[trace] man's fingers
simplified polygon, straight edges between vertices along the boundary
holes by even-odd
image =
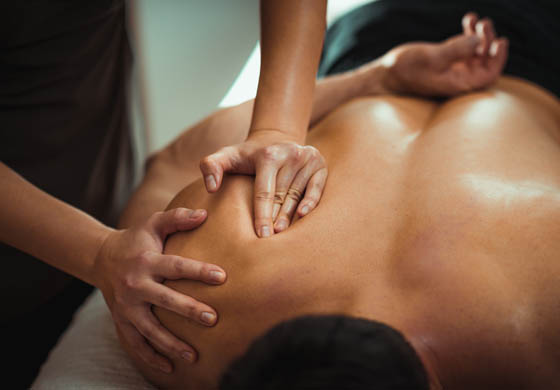
[[[186,318],[205,326],[214,326],[217,320],[217,315],[214,309],[190,297],[176,291],[159,283],[151,283],[142,290],[144,300],[151,303],[156,306],[172,311]]]
[[[489,48],[491,43],[495,38],[495,34],[492,21],[488,18],[484,18],[476,23],[475,28],[476,34],[481,40],[480,44],[476,47],[476,54],[480,56],[487,56]]]
[[[298,213],[301,218],[306,215],[317,206],[322,196],[328,174],[327,168],[323,168],[318,171],[313,175],[308,184],[305,195],[303,199],[300,203],[298,209]]]
[[[450,63],[461,60],[468,59],[474,56],[477,45],[479,45],[481,41],[477,35],[460,35],[447,39],[442,45],[438,57],[438,62],[442,68],[447,69]]]
[[[151,344],[157,347],[161,352],[167,356],[175,356],[190,362],[194,362],[196,359],[196,352],[189,346],[170,333],[158,320],[148,307],[146,307],[144,315],[134,324],[138,330],[149,342]]]
[[[495,76],[501,73],[507,61],[508,53],[509,42],[507,38],[501,38],[493,41],[491,45],[489,50],[489,54],[490,58],[487,64],[488,67],[491,72],[491,74]]]
[[[157,235],[163,240],[169,234],[179,231],[190,230],[197,227],[206,219],[207,215],[206,211],[201,209],[197,210],[192,210],[184,208],[178,208],[167,211],[155,213],[151,218],[149,222]]]
[[[470,12],[466,14],[465,15],[462,20],[462,23],[464,34],[469,35],[474,35],[475,33],[475,26],[478,20],[478,16],[475,12]]]
[[[265,161],[257,166],[256,173],[254,196],[255,230],[258,236],[261,237],[268,237],[273,234],[272,219],[273,208],[277,174],[278,170],[277,166],[269,163]]]
[[[226,278],[226,274],[223,269],[215,265],[195,260],[173,255],[156,255],[158,260],[154,262],[155,265],[153,270],[154,274],[166,279],[174,280],[183,279],[196,280],[210,284],[222,284]]]
[[[172,372],[173,368],[169,360],[156,352],[153,347],[148,344],[146,340],[131,323],[126,322],[117,322],[118,331],[130,347],[143,361],[154,369],[162,371],[168,374]]]

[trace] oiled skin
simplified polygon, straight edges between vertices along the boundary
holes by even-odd
[[[252,226],[252,177],[229,176],[218,194],[208,195],[201,180],[193,183],[175,197],[169,207],[207,208],[209,217],[205,225],[195,231],[176,234],[168,240],[165,251],[221,265],[228,272],[228,282],[218,287],[191,281],[167,281],[170,286],[216,308],[220,320],[214,328],[203,327],[168,311],[155,310],[164,325],[199,351],[198,363],[192,365],[176,359],[174,375],[165,375],[136,362],[146,376],[163,388],[215,389],[220,375],[233,358],[241,354],[253,339],[279,321],[307,313],[342,313],[383,321],[426,345],[434,372],[445,389],[549,389],[560,382],[560,101],[540,88],[518,79],[503,76],[493,87],[438,103],[418,98],[387,96],[357,99],[337,109],[310,132],[307,142],[317,147],[329,163],[329,178],[319,207],[284,232],[267,239],[257,239]]]

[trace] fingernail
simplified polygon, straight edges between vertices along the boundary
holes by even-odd
[[[194,361],[193,360],[193,353],[189,351],[184,351],[183,353],[182,351],[181,357],[186,360],[190,362]]]
[[[489,54],[491,57],[495,57],[497,54],[498,48],[498,44],[495,40],[491,45],[489,49]]]
[[[205,214],[205,210],[200,209],[196,209],[198,210],[195,210],[191,213],[190,218],[195,219],[196,219],[203,216]]]
[[[205,179],[207,188],[211,190],[215,190],[217,185],[215,177],[213,175],[209,175],[205,177]]]
[[[268,226],[263,226],[261,229],[261,237],[269,237],[270,235],[270,230]]]
[[[225,279],[225,275],[223,272],[219,271],[211,271],[209,275],[211,281],[216,282],[223,282]]]
[[[306,215],[309,211],[309,207],[308,205],[304,205],[301,210],[301,214],[304,215]]]
[[[203,322],[208,325],[213,325],[216,319],[216,317],[213,313],[207,312],[203,312],[200,317],[202,321]]]
[[[285,219],[281,219],[276,222],[276,230],[278,231],[282,231],[286,229],[287,227],[287,221]]]

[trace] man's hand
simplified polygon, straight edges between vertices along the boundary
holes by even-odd
[[[126,230],[111,231],[105,240],[94,263],[94,277],[95,285],[100,288],[112,314],[117,330],[143,361],[155,368],[168,373],[172,372],[172,366],[168,359],[156,352],[155,348],[167,356],[176,356],[191,362],[196,361],[196,353],[194,349],[174,336],[162,326],[151,310],[152,305],[159,306],[204,325],[211,326],[216,323],[217,317],[215,310],[208,306],[163,285],[164,280],[184,279],[197,280],[211,284],[222,284],[226,277],[225,272],[218,266],[176,256],[162,254],[164,243],[167,236],[178,231],[190,230],[199,226],[206,218],[206,211],[178,208],[164,212],[157,212],[143,224]]]
[[[243,143],[222,148],[215,153],[202,159],[200,166],[208,192],[215,192],[220,188],[225,172],[256,175],[254,194],[255,229],[258,237],[267,237],[288,227],[296,210],[301,218],[306,215],[317,206],[322,195],[328,173],[325,161],[317,149],[311,146],[302,146],[293,141],[283,141],[271,131],[258,130]]]
[[[410,43],[401,45],[395,48],[382,57],[381,63],[387,67],[387,72],[385,82],[386,89],[391,92],[428,96],[453,96],[462,93],[486,87],[496,80],[501,73],[506,63],[508,52],[508,41],[504,38],[497,39],[491,20],[487,19],[478,20],[478,16],[473,13],[467,13],[462,20],[464,33],[450,38],[441,43]]]

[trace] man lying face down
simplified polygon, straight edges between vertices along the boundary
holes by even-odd
[[[221,287],[185,280],[168,280],[165,284],[215,308],[220,318],[211,329],[163,308],[153,311],[165,327],[199,351],[194,363],[176,357],[172,375],[162,374],[136,358],[133,345],[122,343],[144,375],[161,388],[210,389],[551,389],[560,382],[560,101],[552,93],[526,79],[500,75],[507,56],[507,42],[496,38],[491,22],[470,14],[463,19],[464,34],[438,44],[413,44],[400,46],[377,61],[318,83],[308,143],[320,151],[329,165],[329,176],[319,206],[307,215],[293,213],[303,189],[290,181],[274,198],[287,207],[276,208],[276,234],[266,239],[257,238],[252,224],[253,178],[245,176],[227,176],[219,193],[208,195],[198,175],[197,158],[209,151],[243,139],[249,126],[251,102],[219,112],[198,124],[152,160],[145,179],[122,217],[123,225],[133,224],[149,207],[163,204],[190,181],[168,206],[208,209],[206,224],[195,231],[175,234],[166,243],[166,253],[195,258],[222,266],[229,278]],[[425,98],[433,95],[453,96],[445,101]],[[288,229],[282,221],[293,221]],[[341,103],[361,94],[361,98]]]

